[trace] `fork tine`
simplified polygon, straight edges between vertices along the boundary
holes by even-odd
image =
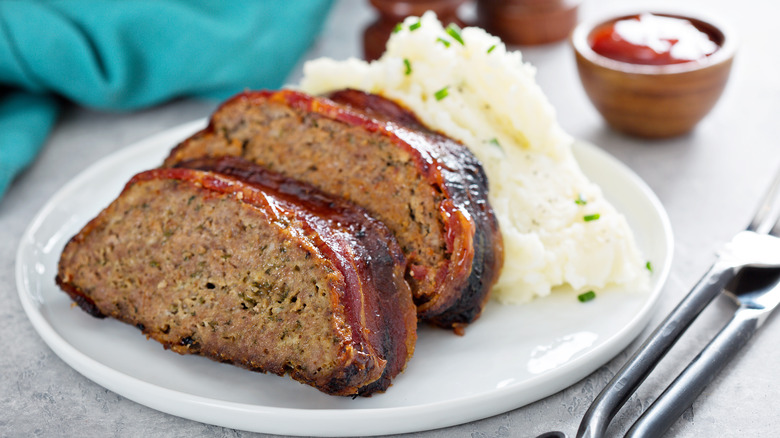
[[[780,218],[778,218],[778,219],[775,223],[773,228],[770,230],[768,234],[778,237],[780,237]]]
[[[768,233],[773,235],[780,236],[780,208],[780,171],[778,171],[771,186],[770,186],[763,199],[759,208],[751,222],[746,230],[764,234]]]

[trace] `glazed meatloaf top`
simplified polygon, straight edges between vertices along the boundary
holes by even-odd
[[[225,170],[225,174],[184,168],[152,170],[135,175],[118,198],[70,240],[62,254],[56,282],[84,309],[96,316],[111,316],[138,327],[147,335],[180,354],[194,353],[259,371],[286,375],[334,395],[366,395],[385,390],[411,357],[416,339],[416,315],[409,288],[403,279],[404,256],[385,226],[350,204],[326,196],[311,188],[235,159],[197,163],[198,167]]]
[[[340,196],[361,206],[387,225],[397,238],[408,260],[406,279],[410,283],[420,319],[437,325],[459,329],[478,317],[502,265],[502,242],[496,219],[487,199],[487,180],[479,162],[467,148],[455,141],[425,128],[412,113],[384,98],[348,89],[328,97],[315,97],[291,90],[247,92],[228,100],[214,113],[208,127],[176,147],[165,161],[165,167],[200,156],[240,156],[285,175],[311,184],[325,192]]]

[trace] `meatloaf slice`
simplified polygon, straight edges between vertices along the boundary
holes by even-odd
[[[419,317],[427,322],[458,330],[478,317],[502,265],[502,242],[496,219],[488,202],[487,180],[479,162],[467,148],[455,141],[425,128],[413,114],[388,99],[352,90],[334,94],[331,98],[310,96],[293,90],[248,92],[237,95],[223,104],[213,115],[208,127],[176,147],[165,161],[164,166],[173,166],[185,160],[203,156],[240,156],[285,175],[309,183],[326,192],[338,195],[363,207],[389,227],[399,241],[408,261],[406,277],[411,286]]]
[[[254,165],[238,162],[230,165],[247,179],[184,168],[151,170],[132,177],[119,197],[69,241],[61,255],[56,282],[83,308],[97,317],[110,316],[139,327],[143,333],[180,354],[198,354],[258,371],[290,376],[331,395],[366,395],[385,390],[411,357],[416,339],[416,314],[410,291],[403,278],[404,257],[389,230],[360,209],[291,180],[272,175]],[[200,163],[201,167],[228,166],[216,163]]]

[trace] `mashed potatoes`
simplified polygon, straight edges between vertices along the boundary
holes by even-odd
[[[572,139],[557,123],[554,111],[534,79],[535,69],[522,62],[521,53],[508,51],[500,40],[477,28],[466,28],[459,32],[445,30],[431,12],[420,18],[410,17],[392,37],[382,58],[370,64],[356,59],[341,61],[320,59],[305,64],[301,89],[316,94],[348,87],[382,95],[402,103],[416,113],[425,124],[463,142],[482,162],[490,183],[489,199],[499,220],[505,246],[505,265],[492,296],[503,302],[519,303],[549,294],[554,287],[568,285],[579,292],[614,285],[646,289],[648,275],[626,220],[604,198],[599,188],[583,175],[571,152]]]

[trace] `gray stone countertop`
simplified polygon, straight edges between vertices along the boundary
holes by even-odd
[[[674,264],[649,328],[657,324],[691,288],[714,260],[714,252],[749,221],[765,189],[780,166],[780,56],[774,33],[780,8],[774,1],[735,2],[723,0],[658,1],[620,0],[589,0],[582,5],[581,18],[629,10],[673,8],[716,15],[730,22],[740,36],[740,47],[728,88],[712,113],[689,135],[665,141],[644,141],[620,135],[607,128],[586,97],[577,77],[572,52],[566,43],[523,48],[524,59],[538,67],[537,80],[556,109],[561,123],[570,134],[599,146],[635,171],[656,193],[669,214],[675,237]],[[72,107],[64,114],[35,163],[16,180],[0,206],[0,300],[0,398],[0,436],[239,437],[266,436],[199,423],[166,414],[128,400],[98,385],[73,370],[48,348],[26,317],[18,298],[14,270],[19,238],[38,211],[57,190],[94,162],[146,137],[191,120],[208,116],[216,102],[182,100],[134,113],[105,113]],[[780,384],[778,377],[780,321],[776,314],[670,429],[668,437],[710,437],[733,436],[773,437],[780,433],[780,417],[776,405]],[[639,340],[579,383],[537,402],[500,415],[444,429],[422,431],[406,435],[417,437],[531,437],[550,430],[562,430],[572,438],[588,405],[638,345]],[[610,436],[620,436],[729,318],[733,307],[724,299],[715,299],[647,381],[634,393],[609,430]],[[342,0],[335,5],[321,37],[306,58],[359,56],[361,30],[373,17],[366,1]],[[289,80],[295,83],[300,77],[300,65]]]

